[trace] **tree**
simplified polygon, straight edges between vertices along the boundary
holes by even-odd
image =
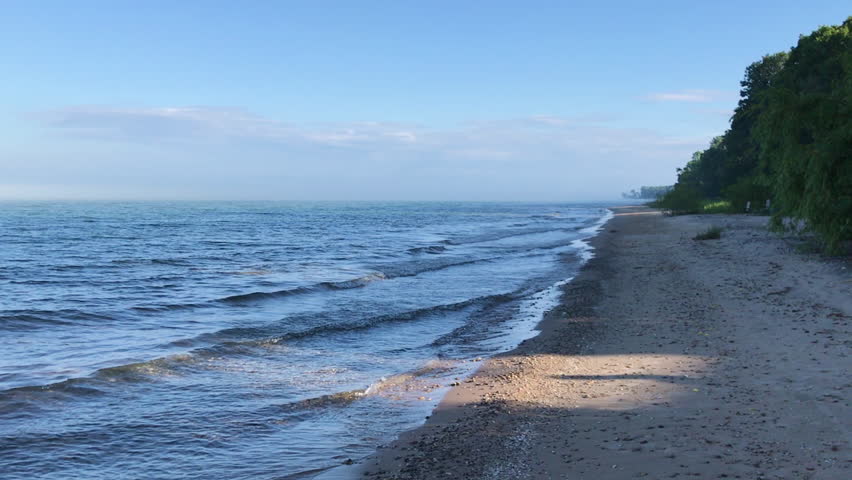
[[[725,140],[727,160],[724,177],[722,183],[726,185],[732,185],[739,182],[744,176],[761,176],[767,172],[758,171],[759,161],[759,143],[754,139],[753,131],[755,123],[765,109],[765,96],[775,82],[789,55],[786,51],[770,55],[766,55],[746,68],[744,77],[741,82],[740,99],[731,119],[731,128],[725,135]],[[749,180],[741,184],[760,183]]]
[[[690,162],[682,169],[678,169],[678,184],[687,184],[706,198],[715,198],[720,196],[724,185],[723,180],[725,176],[725,167],[727,156],[726,147],[723,136],[717,136],[711,142],[710,146],[705,150],[694,153]]]
[[[659,199],[674,187],[670,186],[642,186],[639,191],[632,188],[630,192],[622,193],[622,198],[633,199]]]
[[[804,221],[806,227],[818,233],[825,241],[830,250],[838,250],[841,241],[852,238],[852,16],[841,25],[821,27],[810,35],[800,37],[798,44],[793,48],[783,68],[772,81],[762,98],[761,112],[757,118],[755,139],[758,145],[761,163],[770,174],[770,184],[778,208],[773,216],[773,225],[783,229],[787,218]]]

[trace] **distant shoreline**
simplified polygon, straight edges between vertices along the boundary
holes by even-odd
[[[357,467],[368,478],[407,479],[450,478],[616,478],[667,478],[675,474],[715,478],[842,478],[850,473],[849,383],[843,380],[852,367],[845,345],[850,339],[849,320],[852,316],[852,284],[842,266],[810,261],[764,230],[765,217],[697,216],[667,218],[645,207],[615,207],[616,215],[591,242],[597,254],[565,289],[562,305],[551,311],[540,324],[541,334],[512,351],[486,361],[473,377],[451,389],[424,426],[406,433]],[[723,226],[722,240],[695,241],[691,238],[714,222]]]

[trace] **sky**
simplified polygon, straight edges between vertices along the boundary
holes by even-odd
[[[432,200],[576,201],[613,199],[634,187],[674,183],[676,169],[728,127],[745,67],[763,55],[790,49],[799,37],[823,25],[840,24],[852,11],[847,1],[531,1],[238,1],[10,1],[3,2],[0,30],[0,199]]]

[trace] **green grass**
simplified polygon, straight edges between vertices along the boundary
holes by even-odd
[[[719,239],[721,238],[722,228],[717,226],[711,226],[709,229],[693,237],[693,240],[700,240],[698,241],[704,240]]]
[[[732,207],[730,202],[725,200],[720,201],[711,201],[705,202],[702,208],[703,213],[707,214],[711,214],[732,213]]]

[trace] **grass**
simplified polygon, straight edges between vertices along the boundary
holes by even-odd
[[[722,228],[717,226],[711,226],[709,229],[693,237],[693,240],[699,240],[697,241],[716,239],[721,239]]]
[[[732,213],[731,202],[724,200],[721,201],[710,201],[705,203],[702,208],[704,214],[711,214]]]
[[[681,188],[677,188],[654,201],[647,203],[649,207],[662,209],[665,214],[671,215],[706,214],[742,214],[746,213],[759,214],[764,214],[768,213],[761,207],[762,203],[753,200],[750,212],[746,212],[744,201],[741,206],[728,199],[705,199],[696,188],[686,186]]]
[[[669,215],[700,214],[721,214],[742,213],[735,210],[731,202],[727,200],[715,200],[703,199],[700,195],[693,191],[686,190],[681,192],[676,192],[648,203],[646,205],[653,208],[659,208]]]

